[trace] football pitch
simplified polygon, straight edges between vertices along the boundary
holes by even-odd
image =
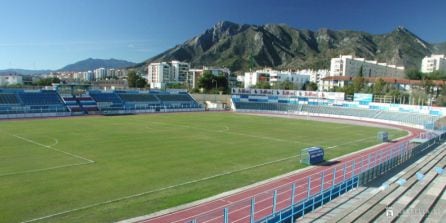
[[[144,115],[5,121],[0,122],[0,222],[110,222],[152,213],[167,208],[204,198],[244,186],[304,167],[298,162],[301,149],[312,146],[326,147],[326,160],[377,144],[376,135],[381,128],[272,117],[264,117],[230,113],[174,113]],[[405,131],[387,129],[391,139],[407,135]]]

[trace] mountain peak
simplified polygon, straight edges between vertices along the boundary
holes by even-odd
[[[194,66],[225,66],[234,71],[246,71],[253,67],[273,67],[279,69],[297,69],[308,68],[319,69],[328,68],[332,57],[342,54],[349,54],[399,65],[404,65],[408,68],[414,68],[419,66],[423,57],[432,53],[432,45],[419,38],[404,27],[400,26],[391,32],[381,35],[375,35],[360,31],[344,30],[332,30],[325,28],[315,31],[290,27],[284,24],[274,24],[256,25],[238,24],[228,21],[220,21],[208,29],[203,33],[152,58],[147,60],[146,63],[164,60],[181,60],[189,62]],[[437,47],[440,51],[444,48]]]
[[[405,27],[400,25],[401,26],[396,27],[393,32],[396,33],[404,33],[408,34],[416,36],[414,35],[416,34],[413,34],[410,30]]]
[[[99,68],[107,68],[105,69],[114,68],[124,68],[129,67],[135,65],[134,63],[123,60],[119,60],[111,58],[112,59],[103,59],[91,58],[87,58],[87,59],[79,61],[75,63],[66,66],[60,69],[59,71],[71,71],[76,72],[92,70]]]
[[[223,29],[234,26],[239,26],[239,24],[229,21],[221,20],[223,21],[220,21],[214,25],[214,28],[217,29]]]

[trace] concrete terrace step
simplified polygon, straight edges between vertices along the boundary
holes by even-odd
[[[399,215],[398,221],[403,222],[422,222],[432,208],[435,204],[438,199],[441,199],[441,195],[445,189],[446,183],[446,179],[445,175],[438,175],[436,172],[432,171],[428,174],[433,176],[430,184],[428,184],[427,179],[425,183],[427,186],[422,192],[418,199],[413,202],[408,208],[407,205],[402,214],[403,215]],[[432,212],[431,214],[434,218],[435,216],[445,212],[443,208],[442,212]],[[444,222],[444,219],[439,219],[435,222]],[[426,178],[430,177],[426,175]],[[446,162],[443,162],[444,165]],[[422,185],[421,183],[418,185]]]
[[[364,220],[376,219],[378,217],[377,222],[390,222],[396,219],[400,216],[401,211],[406,209],[415,202],[419,203],[418,199],[422,193],[433,181],[438,174],[432,169],[438,165],[442,167],[446,165],[446,159],[444,156],[438,164],[433,166],[425,172],[427,169],[423,169],[422,173],[426,173],[425,177],[420,181],[414,177],[409,178],[406,183],[398,188],[399,190],[401,187],[401,193],[397,193],[398,191],[397,189],[392,195],[385,198],[377,205],[375,205],[372,209],[362,216],[359,221]],[[386,216],[386,207],[391,207],[393,212],[393,216]],[[424,195],[421,199],[425,199]],[[414,220],[413,219],[405,219],[408,220]]]
[[[367,199],[361,200],[361,202],[358,202],[350,208],[335,216],[326,222],[352,222],[361,217],[365,213],[369,211],[375,205],[381,203],[379,202],[396,190],[398,190],[397,194],[404,192],[394,181],[400,178],[408,179],[415,176],[416,172],[420,171],[421,168],[427,170],[433,167],[434,163],[438,163],[445,155],[446,157],[446,151],[443,149],[437,149],[424,156],[419,160],[411,165],[399,174],[399,177],[395,177],[391,178],[390,183],[388,182],[390,186],[385,190],[381,191],[378,187],[373,189],[368,193],[373,194]],[[366,222],[370,221],[370,218],[365,220]],[[370,182],[372,184],[377,180]],[[445,147],[442,144],[441,148]],[[376,179],[379,181],[380,178]],[[378,215],[381,211],[380,209]]]
[[[445,183],[446,179],[446,174],[443,173],[439,178],[439,181],[437,181],[438,186],[442,185],[443,187],[443,192],[434,205],[434,207],[430,210],[428,215],[425,220],[427,222],[444,222],[444,219],[446,219],[446,190],[445,192],[446,187]]]
[[[420,163],[426,163],[432,160],[441,153],[441,150],[438,148],[419,158],[416,162],[409,163],[404,166],[404,164],[391,170],[382,177],[376,179],[371,182],[365,187],[360,187],[356,190],[351,191],[346,194],[335,199],[318,209],[298,219],[297,222],[336,222],[342,218],[344,213],[347,214],[351,212],[357,207],[361,206],[366,201],[381,191],[378,187],[380,185],[386,181],[389,185],[395,182],[413,169],[416,171],[420,168]],[[394,176],[387,180],[385,179],[385,175]]]

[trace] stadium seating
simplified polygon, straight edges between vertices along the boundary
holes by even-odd
[[[159,94],[155,96],[161,100],[161,101],[166,102],[192,102],[194,101],[189,95],[185,94]]]
[[[97,103],[95,102],[93,98],[88,95],[84,95],[76,97],[76,99],[78,103],[82,109],[83,110],[87,113],[92,112],[94,112],[98,111]]]
[[[439,118],[438,116],[434,116],[422,114],[412,113],[395,112],[387,111],[383,111],[378,114],[375,118],[379,119],[396,121],[406,123],[411,123],[421,125],[426,124],[424,123],[434,122]]]
[[[25,104],[23,105],[31,105],[29,106],[39,105],[43,106],[44,105],[62,105],[63,103],[57,92],[53,91],[44,91],[40,92],[27,92],[19,93],[18,95],[23,103]]]
[[[301,111],[302,107],[302,105],[291,104],[273,103],[250,102],[235,102],[237,109],[256,110],[277,111]]]
[[[380,110],[357,108],[340,107],[332,105],[323,105],[299,104],[299,105],[287,103],[256,102],[241,102],[238,100],[233,100],[236,109],[241,110],[265,111],[294,112],[301,112],[315,114],[321,114],[343,116],[349,116],[354,117],[376,119],[392,121],[403,123],[419,125],[423,126],[427,123],[433,123],[441,117],[432,115],[408,112],[384,111]]]
[[[439,202],[446,185],[446,175],[437,172],[438,168],[443,169],[446,165],[446,154],[445,145],[441,145],[440,147],[426,154],[420,154],[420,156],[414,156],[407,164],[403,165],[372,181],[365,184],[341,197],[337,198],[324,206],[297,220],[297,222],[408,222],[442,222],[442,217],[444,213],[445,202]]]
[[[19,99],[18,99],[16,94],[8,93],[0,93],[0,104],[3,105],[16,104],[20,104],[20,103]]]
[[[88,93],[90,94],[90,96],[97,102],[99,103],[104,102],[116,104],[123,104],[123,102],[116,93],[112,92],[103,93],[103,92],[92,91]]]
[[[25,91],[20,89],[0,89],[0,118],[40,117],[46,114],[51,116],[60,115],[68,115],[95,114],[99,112],[103,114],[127,114],[132,113],[183,111],[203,111],[202,106],[193,99],[189,94],[180,92],[149,91],[106,91],[106,92],[95,90],[91,91],[79,96],[73,95],[66,91],[62,94],[52,90]],[[32,114],[37,113],[43,114],[38,116],[28,115],[14,115],[17,114]]]
[[[30,114],[37,113],[63,113],[68,111],[62,98],[58,95],[56,91],[34,91],[12,90],[3,91],[3,89],[0,93],[0,115]]]
[[[201,106],[189,95],[185,93],[154,92],[123,91],[104,92],[96,91],[90,91],[89,93],[91,96],[97,103],[99,110],[108,114],[116,113],[119,114],[135,113],[147,112],[168,111],[174,110],[179,111],[182,109],[201,108]]]
[[[63,100],[65,104],[69,110],[69,111],[74,112],[81,112],[83,111],[79,104],[78,103],[76,99],[73,95],[61,95]]]
[[[159,103],[159,101],[154,95],[146,94],[141,94],[129,93],[131,94],[125,93],[120,93],[118,94],[121,99],[126,102],[139,103]]]
[[[378,112],[377,110],[361,109],[349,108],[330,106],[305,105],[303,105],[302,111],[312,113],[328,114],[333,115],[352,116],[357,117],[374,118],[374,117]]]

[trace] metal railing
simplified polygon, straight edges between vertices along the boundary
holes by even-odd
[[[446,132],[440,135],[426,134],[422,136],[428,141],[417,146],[413,146],[407,142],[396,143],[377,149],[372,152],[365,152],[347,159],[338,164],[325,168],[309,169],[311,173],[302,178],[292,180],[274,187],[273,189],[262,191],[252,196],[228,205],[222,208],[211,209],[183,222],[192,223],[221,222],[227,223],[254,222],[276,222],[291,221],[310,212],[316,208],[324,204],[350,190],[374,179],[378,177],[415,156],[434,148],[446,139]]]

